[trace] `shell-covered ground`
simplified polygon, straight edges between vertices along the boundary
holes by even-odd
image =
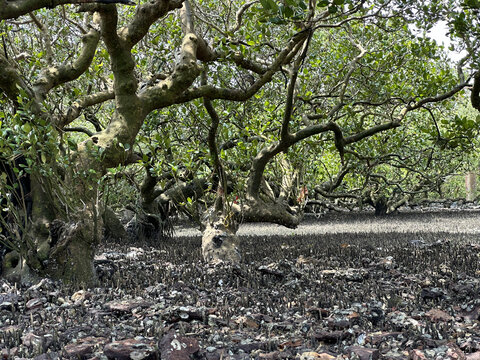
[[[378,219],[369,214],[329,214],[319,218],[311,217],[297,230],[261,225],[244,225],[240,231],[243,262],[237,266],[226,263],[206,264],[200,258],[200,233],[184,227],[178,228],[176,237],[152,246],[137,244],[101,244],[95,262],[99,279],[98,287],[78,290],[45,279],[29,287],[16,286],[0,279],[0,358],[75,359],[390,359],[480,359],[480,211],[457,211],[453,212],[411,212]]]

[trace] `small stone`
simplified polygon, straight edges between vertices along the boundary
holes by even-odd
[[[17,295],[13,293],[3,293],[1,294],[0,295],[0,310],[12,310],[14,307],[18,302],[18,295]]]
[[[322,319],[328,317],[330,313],[329,310],[316,307],[312,307],[307,309],[307,312],[317,319]]]
[[[297,258],[296,265],[297,267],[301,266],[312,265],[319,263],[319,260],[316,259],[311,257],[306,257],[302,255],[301,255]]]
[[[380,353],[378,349],[374,349],[357,346],[351,346],[346,349],[348,354],[352,354],[352,353],[358,356],[359,360],[378,360],[380,357]]]
[[[250,316],[241,316],[235,320],[235,323],[242,326],[253,329],[257,329],[260,327],[259,323]]]
[[[238,345],[238,349],[243,351],[248,354],[249,354],[253,351],[258,350],[264,350],[266,349],[268,344],[267,343],[259,342],[245,342],[247,343],[240,344]]]
[[[106,308],[112,311],[125,312],[129,312],[137,308],[143,308],[151,306],[151,303],[142,299],[125,299],[127,300],[113,301],[109,302],[105,304]]]
[[[5,302],[0,303],[0,310],[8,310],[12,311],[14,310],[14,306],[13,303],[7,301],[3,301]]]
[[[349,334],[343,331],[338,330],[336,331],[319,331],[312,335],[318,341],[319,341],[327,343],[337,343],[342,340],[346,338]]]
[[[438,309],[431,309],[424,315],[427,317],[432,321],[435,322],[447,322],[453,319],[449,314],[442,310]]]
[[[396,338],[403,334],[400,332],[380,332],[378,333],[369,334],[366,340],[375,346],[385,341],[389,338]]]
[[[433,287],[429,288],[425,288],[421,290],[420,296],[425,300],[438,300],[445,297],[445,295],[442,289],[436,287]]]
[[[163,314],[163,318],[169,323],[175,323],[179,321],[191,322],[192,321],[203,321],[211,314],[216,310],[203,307],[183,306],[179,307],[177,306],[166,308]]]
[[[158,346],[161,354],[161,359],[166,360],[188,360],[200,351],[200,348],[197,340],[193,338],[189,338],[177,335],[174,331],[171,331],[161,339]]]
[[[35,334],[31,332],[22,336],[22,342],[24,346],[30,347],[39,348],[43,346],[44,342],[44,338]]]
[[[153,342],[143,339],[136,338],[134,339],[127,339],[110,343],[106,345],[104,349],[104,353],[109,359],[124,360],[130,360],[141,359],[150,360],[157,359],[158,355],[157,350]]]
[[[18,347],[14,347],[12,348],[6,349],[2,349],[0,352],[0,358],[3,359],[11,359],[16,358],[16,356],[18,352]]]
[[[103,337],[88,337],[80,339],[75,343],[69,344],[64,347],[64,351],[66,356],[72,358],[77,359],[83,358],[91,354],[102,345],[104,345],[107,341],[107,339]]]
[[[71,300],[76,303],[81,303],[85,300],[91,297],[91,293],[88,292],[84,290],[81,290],[76,292],[71,296]]]
[[[409,354],[409,358],[407,359],[414,360],[425,360],[427,359],[423,351],[416,349],[412,349]]]
[[[328,320],[328,327],[332,329],[338,329],[336,330],[346,329],[350,328],[351,324],[351,323],[350,319],[346,318],[333,318]]]
[[[10,325],[8,326],[7,326],[0,328],[0,333],[11,334],[13,334],[17,332],[22,332],[22,328],[20,326],[16,325]]]
[[[448,346],[448,348],[445,354],[446,356],[446,358],[454,360],[465,360],[465,355],[463,351],[454,343],[450,343],[446,346]]]
[[[30,300],[26,303],[26,309],[31,311],[36,310],[42,307],[43,306],[43,302],[41,299],[35,298]]]
[[[299,347],[303,345],[303,339],[299,339],[292,339],[288,341],[282,343],[278,345],[279,349],[294,348],[295,348]]]
[[[394,268],[394,258],[391,256],[387,256],[387,257],[380,259],[377,265],[386,269],[391,269],[393,266]]]
[[[262,353],[258,354],[258,358],[260,359],[273,360],[287,359],[291,359],[294,357],[293,356],[290,351],[286,350],[288,351],[277,351],[266,353]]]
[[[130,247],[129,251],[125,256],[127,259],[134,260],[138,259],[140,256],[144,255],[144,249],[140,248]]]
[[[296,356],[298,357],[295,357],[300,360],[331,360],[336,359],[334,358],[336,357],[326,353],[308,352],[306,352]]]
[[[34,360],[56,360],[60,359],[59,354],[55,352],[48,352],[50,353],[45,353],[37,356],[32,359]]]

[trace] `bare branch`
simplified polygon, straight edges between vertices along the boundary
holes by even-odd
[[[472,107],[473,107],[479,111],[480,111],[480,71],[476,71],[474,78],[474,82],[471,93],[471,101]]]
[[[49,65],[53,63],[53,58],[54,58],[53,54],[51,41],[50,36],[48,32],[48,30],[45,26],[33,13],[29,13],[29,15],[32,20],[37,26],[39,29],[41,33],[41,35],[45,45],[46,58],[47,62]]]
[[[247,200],[247,203],[240,205],[234,204],[232,208],[244,222],[269,222],[278,224],[290,228],[296,228],[302,219],[303,215],[301,212],[297,213],[295,209],[291,209],[287,204],[274,202],[265,202],[259,199]]]
[[[0,6],[0,20],[10,19],[15,18],[43,8],[52,8],[56,7],[60,5],[71,4],[98,3],[121,3],[129,5],[135,4],[131,1],[127,0],[2,0],[2,6]]]
[[[140,98],[143,102],[147,111],[149,112],[155,109],[164,107],[176,103],[178,95],[183,93],[195,80],[200,73],[201,69],[197,63],[196,58],[198,39],[194,33],[189,32],[185,34],[182,44],[180,61],[176,66],[174,72],[165,79],[154,86],[147,88],[140,94]],[[187,15],[186,5],[182,9],[182,20],[186,22],[190,21]],[[194,26],[185,26],[184,29],[188,32]]]
[[[344,141],[346,145],[356,142],[380,132],[395,128],[400,126],[400,122],[396,120],[390,122],[374,126],[368,129],[347,137]]]
[[[307,54],[309,45],[313,34],[313,32],[310,32],[307,41],[303,44],[303,48],[301,54],[297,58],[294,63],[287,91],[287,96],[281,132],[281,141],[289,141],[289,137],[291,136],[289,132],[289,125],[291,120],[293,109],[293,103],[295,88],[299,70]]]
[[[356,43],[350,35],[349,39],[352,44],[359,50],[359,54],[351,61],[349,65],[349,69],[343,81],[343,85],[341,89],[339,99],[339,103],[343,103],[344,101],[346,90],[349,84],[351,76],[355,70],[358,63],[363,57],[366,53],[366,51],[360,43]]]
[[[7,59],[3,53],[0,53],[0,88],[11,101],[15,104],[17,104],[17,98],[20,94],[19,89],[23,89],[27,93],[30,98],[34,99],[34,93],[27,85],[21,77],[19,72],[17,70]]]
[[[283,50],[279,53],[266,72],[255,81],[250,87],[245,90],[241,89],[223,88],[218,88],[211,85],[204,85],[197,88],[191,88],[186,90],[183,94],[172,99],[164,99],[172,101],[161,106],[167,106],[173,103],[184,103],[200,97],[207,97],[213,99],[220,99],[236,101],[244,101],[250,98],[255,94],[267,83],[271,80],[276,73],[280,70],[281,66],[289,62],[292,57],[296,55],[301,48],[308,35],[308,32],[304,31],[298,33],[291,39]]]
[[[134,18],[128,26],[119,30],[119,35],[126,43],[130,49],[144,37],[152,24],[172,10],[181,8],[184,0],[152,0],[154,1],[149,1],[143,4],[138,7]]]
[[[34,85],[35,95],[40,102],[44,99],[47,93],[53,88],[64,83],[77,79],[80,76],[88,69],[94,57],[100,37],[100,33],[93,29],[87,34],[82,37],[83,47],[82,51],[77,59],[72,64],[59,66],[60,67],[49,67],[43,70],[40,75],[39,78]]]
[[[93,132],[85,128],[79,127],[72,127],[70,128],[63,128],[63,131],[68,132],[81,132],[86,134],[90,137],[93,136]]]
[[[466,87],[470,85],[469,83],[472,76],[470,76],[466,81],[456,86],[452,89],[444,94],[438,95],[434,97],[428,97],[420,100],[414,104],[409,106],[405,107],[401,114],[404,116],[407,112],[418,109],[428,103],[433,103],[440,102],[449,98],[450,98],[457,93]],[[480,84],[479,87],[480,89]],[[473,90],[472,93],[473,95]]]
[[[78,101],[74,102],[63,116],[57,120],[58,127],[62,128],[69,124],[79,117],[84,109],[104,102],[106,101],[115,99],[115,95],[113,91],[105,91],[90,95],[89,95]]]
[[[256,0],[254,1],[248,2],[244,4],[244,5],[240,7],[236,14],[236,23],[234,27],[228,29],[229,34],[230,33],[234,33],[239,30],[242,24],[242,21],[243,15],[247,9],[256,3],[258,3],[258,0]]]

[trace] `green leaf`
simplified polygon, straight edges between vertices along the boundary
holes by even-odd
[[[287,22],[283,19],[279,17],[274,17],[270,19],[270,22],[274,24],[278,24],[277,25],[286,23]]]
[[[294,14],[294,12],[292,8],[287,6],[283,8],[283,13],[285,17],[289,18],[293,16]]]
[[[333,14],[337,12],[338,10],[338,8],[334,5],[328,7],[328,12],[331,14]]]
[[[273,0],[267,0],[271,9],[274,11],[278,11],[279,9],[279,8],[275,1]]]
[[[32,129],[30,124],[29,123],[26,123],[22,126],[22,130],[26,133],[30,133],[30,132]]]
[[[305,2],[304,1],[300,1],[298,5],[300,5],[298,6],[304,10],[308,9],[307,8],[307,6]]]

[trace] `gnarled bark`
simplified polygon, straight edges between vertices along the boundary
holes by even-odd
[[[229,220],[224,217],[225,216],[214,214],[207,219],[202,237],[202,255],[205,261],[209,262],[216,261],[228,261],[233,263],[237,263],[241,261],[241,255],[238,248],[239,244],[239,238],[235,235],[237,228],[228,225]]]
[[[287,203],[279,201],[272,202],[268,201],[268,202],[259,198],[257,199],[251,199],[246,201],[246,204],[238,208],[244,221],[251,222],[266,222],[273,223],[290,228],[296,228],[300,223],[303,218],[303,209],[298,206],[289,206]]]
[[[95,271],[93,264],[94,251],[100,237],[99,229],[100,229],[99,217],[87,210],[78,215],[83,217],[65,224],[59,235],[57,242],[50,250],[48,264],[43,273],[53,278],[60,279],[66,282],[78,284],[92,285],[96,278]]]

